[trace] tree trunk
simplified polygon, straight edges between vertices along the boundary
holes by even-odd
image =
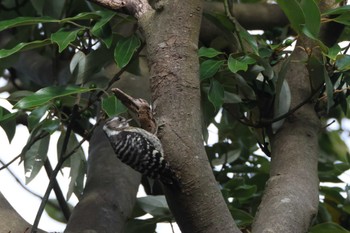
[[[169,205],[182,232],[240,232],[234,222],[215,180],[204,149],[201,131],[200,92],[199,73],[199,67],[197,51],[197,47],[202,11],[201,1],[165,1],[160,11],[154,11],[138,19],[146,38],[149,64],[151,76],[151,86],[154,111],[160,127],[158,135],[162,142],[166,156],[181,178],[181,191],[175,190],[166,190],[166,194]]]
[[[319,149],[318,140],[318,134],[321,129],[320,121],[315,111],[315,107],[314,102],[310,101],[287,118],[282,127],[276,134],[271,137],[271,166],[270,177],[264,195],[254,222],[252,232],[267,232],[271,233],[276,232],[307,232],[310,225],[318,210],[319,183],[317,170]],[[307,67],[308,63],[308,59],[313,58],[323,61],[319,45],[314,41],[301,35],[293,52],[286,72],[286,76],[291,92],[291,109],[308,99],[319,86],[324,84],[323,77],[312,77]],[[321,26],[320,37],[327,46],[331,46],[335,43],[343,28],[341,27],[330,27],[330,22]],[[336,7],[335,0],[319,1],[319,8],[323,11],[332,7]]]
[[[83,197],[75,208],[70,218],[65,232],[69,233],[80,232],[124,232],[124,227],[127,220],[130,216],[132,212],[136,198],[141,176],[140,174],[121,162],[116,156],[100,126],[95,131],[90,141],[87,180]]]
[[[31,224],[27,223],[13,208],[0,191],[0,217],[1,221],[0,222],[0,226],[1,232],[29,232],[31,228]],[[39,233],[44,233],[44,231],[40,230],[36,231]]]
[[[318,209],[318,187],[319,183],[317,170],[318,154],[318,133],[320,129],[320,122],[314,110],[314,104],[308,103],[286,119],[282,127],[271,139],[271,166],[270,177],[261,203],[253,225],[253,232],[260,233],[265,232],[274,233],[283,232],[287,233],[300,232],[307,232],[310,225],[311,221],[316,214]],[[311,95],[311,91],[308,71],[306,67],[307,54],[302,48],[297,46],[291,56],[289,65],[286,76],[291,92],[292,101],[291,105],[291,109],[307,99]]]

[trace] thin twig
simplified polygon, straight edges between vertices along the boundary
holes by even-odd
[[[61,209],[64,216],[67,221],[69,220],[71,213],[71,212],[67,203],[60,187],[57,181],[56,176],[55,179],[53,181],[53,189],[55,193],[60,209]],[[49,178],[53,176],[52,175],[53,172],[51,164],[48,158],[47,158],[44,164],[44,167]]]
[[[41,199],[43,198],[39,195],[33,192],[32,190],[28,189],[28,187],[22,183],[22,181],[14,174],[10,168],[6,167],[7,170],[21,187],[36,197]],[[6,164],[0,159],[0,163],[4,165]]]
[[[59,160],[56,166],[55,170],[53,170],[50,179],[48,186],[44,195],[33,224],[31,232],[34,233],[37,231],[38,225],[39,223],[46,204],[49,198],[50,193],[53,187],[56,180],[56,177],[62,166],[65,160],[64,156],[68,147],[68,144],[69,140],[72,130],[73,123],[77,114],[78,109],[78,105],[74,105],[71,115],[69,125],[68,123],[66,134],[63,143],[61,153],[59,156]]]
[[[70,152],[65,155],[61,154],[62,155],[59,160],[55,168],[52,172],[52,174],[50,178],[49,183],[40,206],[39,207],[35,220],[35,221],[32,227],[31,233],[36,233],[41,216],[44,210],[44,209],[49,197],[49,195],[53,187],[54,180],[61,168],[63,164],[69,157],[75,153],[93,132],[97,126],[98,126],[101,121],[100,119],[91,129],[85,136]],[[67,131],[68,133],[68,129],[67,127]],[[72,119],[71,122],[73,122]]]
[[[43,132],[40,134],[32,140],[29,141],[24,147],[19,155],[18,155],[9,162],[1,167],[0,170],[0,171],[6,168],[19,158],[25,154],[37,141],[45,137],[50,133],[47,132]]]
[[[172,233],[176,233],[175,232],[172,222],[171,221],[169,222],[172,230]]]
[[[322,84],[319,88],[315,89],[310,95],[310,96],[293,108],[286,113],[279,116],[273,119],[262,119],[257,123],[252,123],[247,121],[243,119],[239,119],[239,122],[245,125],[256,128],[260,128],[265,127],[273,123],[281,120],[286,118],[291,115],[303,106],[312,100],[312,99],[321,89],[324,85]]]
[[[235,31],[240,44],[241,48],[244,54],[246,52],[245,49],[242,38],[240,32],[241,29],[240,28],[241,26],[240,25],[234,16],[232,15],[231,10],[231,6],[228,1],[229,0],[224,0],[224,2],[225,12],[228,18],[232,23],[234,27],[234,31]]]

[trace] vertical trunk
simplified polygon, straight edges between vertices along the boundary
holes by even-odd
[[[151,75],[151,83],[154,111],[160,127],[158,134],[163,144],[165,155],[172,166],[177,170],[182,182],[182,192],[175,190],[166,190],[167,199],[178,224],[183,232],[239,232],[226,205],[215,180],[204,149],[201,131],[199,67],[197,52],[197,46],[202,10],[201,1],[184,1],[164,1],[165,5],[159,10],[140,18],[139,21],[146,37],[149,63]]]
[[[262,232],[291,232],[307,232],[309,226],[313,217],[316,215],[318,207],[318,175],[317,171],[318,153],[318,133],[320,129],[320,122],[314,110],[314,104],[308,103],[287,118],[283,126],[271,139],[271,165],[270,178],[267,184],[263,199],[261,204],[253,226],[253,232],[261,233]],[[292,99],[291,109],[308,98],[311,94],[309,75],[306,66],[307,53],[301,48],[297,46],[292,55],[290,64],[287,71],[286,78],[290,87]]]

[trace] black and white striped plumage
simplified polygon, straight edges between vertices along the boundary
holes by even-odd
[[[175,173],[170,168],[168,162],[164,159],[162,146],[159,139],[154,135],[140,128],[129,126],[129,121],[122,117],[117,116],[107,120],[103,128],[117,156],[121,161],[142,174],[154,179],[158,179],[165,184],[173,184],[176,179]]]

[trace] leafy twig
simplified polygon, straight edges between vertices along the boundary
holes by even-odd
[[[234,28],[235,33],[236,32],[238,40],[239,40],[240,45],[243,52],[244,53],[245,53],[245,49],[244,46],[240,33],[240,25],[233,15],[232,14],[230,8],[231,10],[231,7],[228,1],[230,0],[224,0],[224,2],[225,12],[228,18],[232,23]]]

